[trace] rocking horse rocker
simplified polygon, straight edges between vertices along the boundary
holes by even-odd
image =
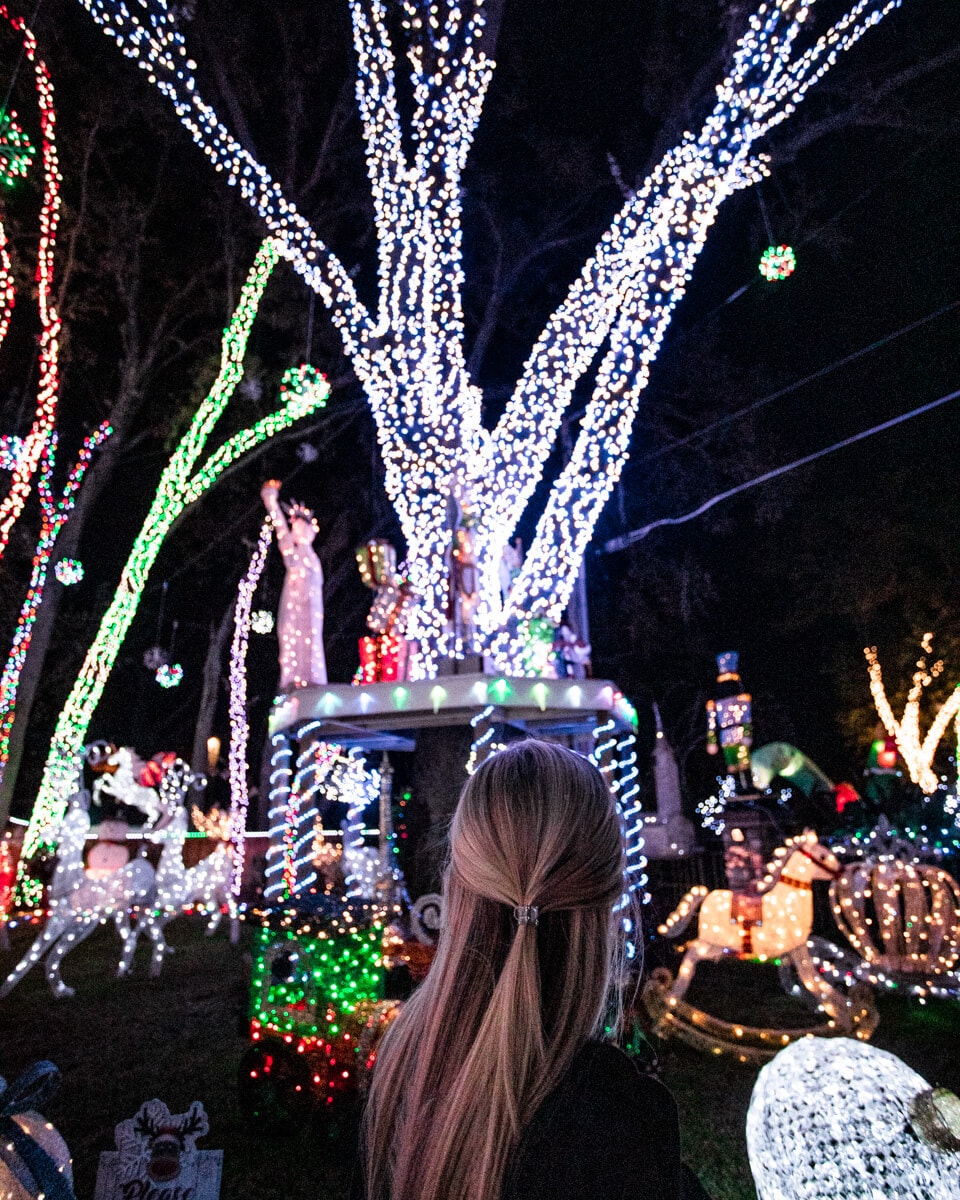
[[[767,1061],[785,1045],[803,1036],[854,1036],[866,1041],[876,1027],[878,1018],[869,988],[857,984],[845,996],[819,974],[806,947],[813,921],[812,881],[837,878],[841,866],[830,850],[818,842],[815,832],[807,831],[777,850],[763,891],[734,892],[697,887],[689,891],[658,931],[672,939],[681,935],[699,913],[697,936],[687,948],[675,979],[666,968],[656,968],[643,991],[643,1001],[659,1036],[675,1036],[691,1045],[717,1054],[730,1053],[744,1062]],[[820,1025],[784,1029],[762,1028],[727,1022],[691,1005],[684,998],[700,960],[715,961],[728,954],[748,960],[788,962],[825,1019]]]

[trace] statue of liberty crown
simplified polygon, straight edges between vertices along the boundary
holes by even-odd
[[[319,524],[312,509],[305,505],[297,501],[291,501],[283,506],[288,519],[291,523],[295,520],[303,520],[311,524],[315,531],[319,532]]]

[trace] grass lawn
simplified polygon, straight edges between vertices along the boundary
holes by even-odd
[[[78,1200],[92,1199],[99,1152],[113,1148],[113,1127],[154,1095],[179,1112],[195,1099],[203,1101],[210,1118],[211,1132],[201,1145],[224,1150],[223,1200],[344,1200],[348,1194],[356,1135],[349,1118],[333,1126],[326,1113],[293,1135],[268,1135],[246,1124],[238,1107],[235,1084],[238,1062],[246,1047],[247,958],[243,945],[233,948],[222,934],[207,941],[198,923],[180,921],[169,930],[176,950],[157,981],[146,978],[146,945],[134,978],[118,982],[113,975],[120,945],[112,927],[104,928],[65,960],[64,979],[78,991],[72,1000],[54,1001],[36,968],[0,1006],[0,1073],[10,1080],[38,1058],[49,1058],[61,1068],[65,1082],[46,1112],[72,1148]],[[664,1078],[680,1104],[685,1156],[715,1200],[754,1200],[747,1161],[743,1124],[757,1069],[705,1056],[676,1043],[659,1043]],[[891,995],[880,999],[881,1023],[873,1042],[899,1056],[928,1079],[960,1091],[960,1003],[920,1003]],[[796,1022],[798,1006],[779,992],[774,968],[731,962],[701,966],[689,998],[721,1015],[753,1023]],[[12,953],[0,956],[0,971],[8,971],[30,943],[33,930],[16,930]]]

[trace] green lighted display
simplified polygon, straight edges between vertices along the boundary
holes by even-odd
[[[383,998],[382,924],[362,924],[348,913],[339,920],[312,920],[293,915],[287,922],[281,916],[259,929],[255,946],[251,994],[251,1021],[257,1029],[282,1035],[292,1034],[300,1039],[321,1039],[338,1034],[337,1019],[353,1012],[359,1003]]]

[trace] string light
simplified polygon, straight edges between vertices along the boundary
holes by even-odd
[[[939,781],[932,765],[938,747],[951,722],[960,715],[960,683],[956,686],[948,699],[939,709],[925,737],[921,739],[919,723],[920,706],[924,690],[943,670],[943,662],[939,661],[927,667],[927,655],[931,652],[933,633],[925,633],[921,643],[922,654],[917,663],[901,719],[896,719],[886,694],[876,647],[865,647],[864,653],[867,660],[871,694],[881,720],[890,737],[894,738],[913,782],[929,795],[937,790]]]
[[[402,9],[413,111],[405,130],[397,95],[394,54],[384,0],[350,1],[357,66],[356,88],[377,230],[380,289],[374,315],[361,304],[349,274],[262,165],[243,149],[198,92],[194,66],[171,11],[159,0],[128,6],[117,0],[80,0],[96,21],[169,101],[196,143],[283,243],[283,252],[326,305],[371,404],[385,469],[386,487],[406,538],[408,574],[422,601],[412,616],[410,636],[421,644],[416,677],[434,675],[441,654],[488,653],[501,671],[522,672],[524,648],[518,622],[532,616],[560,624],[596,521],[626,462],[631,429],[648,373],[722,201],[765,171],[752,145],[793,112],[809,90],[899,0],[861,0],[804,51],[796,46],[810,8],[784,0],[760,5],[735,49],[730,73],[717,89],[717,102],[699,134],[687,133],[628,200],[534,346],[505,413],[491,433],[482,426],[482,394],[467,372],[463,346],[461,176],[494,67],[483,48],[485,16],[482,0],[438,9],[407,0]],[[607,345],[571,458],[552,489],[530,551],[505,602],[499,589],[499,560],[542,476],[575,386]],[[472,532],[478,592],[473,646],[447,627],[451,500],[476,517]]]
[[[36,268],[36,294],[41,331],[39,341],[38,382],[35,411],[30,432],[22,441],[7,494],[0,501],[0,558],[4,554],[12,528],[22,511],[31,488],[31,482],[53,431],[59,390],[58,368],[60,320],[53,298],[53,277],[57,230],[60,212],[60,176],[55,135],[56,118],[53,102],[53,88],[46,65],[38,55],[35,37],[22,18],[11,14],[5,3],[0,3],[0,14],[20,36],[25,56],[33,67],[40,119],[43,174],[43,196],[39,219],[40,232]],[[0,331],[4,332],[13,298],[4,305],[4,317],[0,322]],[[6,269],[7,282],[2,286],[5,295],[9,288],[9,268]]]
[[[781,281],[786,279],[795,272],[797,262],[796,255],[792,247],[785,245],[769,246],[763,253],[758,264],[759,273],[768,281]]]
[[[239,586],[234,613],[234,630],[230,654],[228,711],[230,730],[228,765],[230,782],[232,819],[231,840],[235,847],[234,871],[232,883],[232,895],[239,896],[243,875],[245,834],[249,802],[247,754],[249,727],[247,712],[247,654],[250,629],[254,627],[254,619],[263,612],[251,613],[252,600],[265,564],[273,533],[273,525],[268,515],[262,524],[257,543],[246,573]]]
[[[253,947],[251,1045],[240,1067],[240,1104],[254,1115],[271,1102],[304,1111],[314,1104],[332,1105],[339,1095],[354,1096],[373,1067],[380,1038],[400,1009],[396,1001],[383,1001],[383,910],[376,905],[325,898],[323,907],[307,915],[295,909],[272,909],[254,914],[263,922]]]
[[[719,837],[725,827],[724,813],[728,802],[736,798],[736,777],[732,775],[717,776],[717,792],[708,796],[697,804],[696,811],[701,820],[701,828]]]
[[[105,422],[83,440],[80,451],[60,496],[55,500],[52,491],[52,481],[58,443],[57,435],[53,431],[41,458],[38,492],[41,516],[41,528],[31,567],[31,576],[0,682],[0,782],[3,777],[9,757],[10,737],[16,714],[16,702],[21,674],[32,639],[35,624],[47,582],[49,563],[60,534],[74,507],[79,489],[95,452],[113,432],[109,423]],[[53,569],[61,583],[79,581],[71,575],[65,581],[60,569],[76,560],[65,559],[58,562]]]
[[[614,797],[621,820],[626,844],[625,893],[619,903],[618,910],[629,908],[629,893],[637,892],[644,904],[652,899],[645,889],[649,879],[646,873],[647,861],[643,853],[643,821],[640,809],[635,730],[636,724],[635,714],[630,728],[625,730],[612,713],[593,731],[594,746],[590,758],[601,774]]]
[[[110,672],[135,615],[152,565],[170,528],[185,508],[196,502],[241,455],[325,404],[330,389],[324,378],[309,365],[285,372],[280,391],[280,408],[225,440],[201,465],[197,466],[207,441],[242,378],[244,351],[260,300],[280,254],[278,244],[269,238],[259,249],[222,342],[220,373],[164,470],[153,502],[123,569],[119,585],[57,723],[24,845],[25,857],[55,840],[55,831],[76,781],[80,754],[89,724]],[[37,899],[39,888],[21,875],[21,887],[27,900]]]
[[[16,122],[16,112],[0,112],[0,175],[0,184],[12,189],[20,179],[25,178],[34,159],[36,151],[29,139]]]

